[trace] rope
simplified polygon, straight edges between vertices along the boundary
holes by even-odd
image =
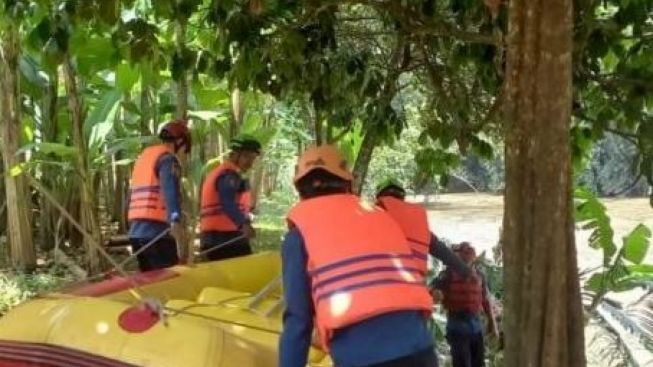
[[[160,232],[157,236],[147,243],[142,247],[118,264],[119,267],[123,267],[129,262],[145,251],[153,245],[162,238],[168,234],[171,230],[170,228],[166,228],[166,229]]]
[[[146,295],[137,282],[133,280],[120,264],[108,254],[102,245],[90,234],[84,229],[82,225],[75,220],[72,216],[43,185],[27,172],[22,173],[26,177],[33,187],[40,191],[42,195],[56,207],[61,213],[87,240],[100,254],[110,262],[114,269],[118,271],[121,276],[125,277],[132,286],[129,290],[129,293],[138,301],[144,301]]]

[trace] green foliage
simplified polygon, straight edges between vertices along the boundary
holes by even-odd
[[[603,252],[604,259],[602,271],[592,274],[585,284],[585,288],[595,294],[592,308],[596,307],[603,296],[609,292],[618,292],[630,290],[639,286],[647,286],[653,279],[653,267],[642,263],[649,249],[651,233],[650,229],[641,224],[635,227],[624,239],[622,244],[619,248],[613,241],[614,232],[610,224],[610,220],[605,207],[592,194],[585,190],[579,189],[575,195],[577,199],[575,216],[577,222],[584,223],[583,229],[592,230],[589,241],[590,246]]]
[[[45,292],[50,291],[62,285],[66,281],[70,280],[55,273],[57,272],[49,272],[33,274],[11,273],[0,272],[0,317],[10,309],[22,302],[39,294]]]

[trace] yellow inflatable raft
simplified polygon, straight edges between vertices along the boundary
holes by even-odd
[[[198,264],[190,267],[182,266],[134,275],[127,279],[116,275],[98,283],[79,285],[58,293],[48,294],[18,306],[0,320],[0,367],[44,366],[49,367],[105,367],[122,366],[191,367],[276,367],[283,305],[280,289],[280,261],[278,253],[269,252],[223,261]],[[309,366],[332,366],[328,356],[318,349],[311,349]],[[147,302],[135,301],[132,285],[136,281]]]

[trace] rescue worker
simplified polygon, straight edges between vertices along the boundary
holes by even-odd
[[[417,204],[406,202],[405,197],[406,193],[403,187],[396,180],[389,178],[377,185],[376,192],[376,201],[377,205],[385,210],[397,223],[401,228],[410,245],[413,255],[419,259],[419,269],[425,273],[428,269],[428,254],[440,260],[446,265],[454,268],[465,277],[469,275],[470,271],[464,263],[442,242],[430,230],[426,210],[421,206]]]
[[[252,253],[249,240],[257,235],[251,224],[250,214],[251,208],[251,194],[249,184],[241,175],[250,169],[261,152],[261,144],[256,138],[246,135],[242,135],[231,140],[229,157],[224,162],[209,173],[202,185],[200,222],[201,236],[201,247],[202,251],[216,248],[207,253],[207,258],[212,261],[248,255]],[[243,238],[221,247],[219,246],[239,237]]]
[[[492,310],[492,306],[487,285],[486,278],[483,273],[471,265],[476,257],[475,249],[466,241],[454,247],[454,251],[472,270],[472,276],[466,278],[462,276],[455,270],[448,267],[440,273],[434,281],[433,288],[441,293],[441,298],[447,314],[446,337],[450,347],[453,367],[484,367],[485,350],[482,324],[480,316],[481,311],[485,313],[487,320],[487,330],[496,338],[498,334],[496,323]]]
[[[176,120],[163,125],[158,136],[162,143],[145,148],[135,163],[131,179],[128,212],[129,229],[128,233],[133,251],[137,251],[144,246],[149,245],[137,258],[140,271],[146,271],[174,266],[179,262],[177,243],[182,237],[183,229],[180,223],[181,217],[181,193],[179,187],[179,177],[181,170],[181,162],[185,159],[191,148],[191,136],[186,121]],[[169,229],[171,233],[165,235],[152,244],[150,242]]]
[[[328,351],[336,366],[343,367],[381,366],[422,367],[437,367],[437,360],[427,323],[432,311],[432,300],[424,283],[424,273],[418,269],[410,248],[398,225],[383,210],[361,203],[359,198],[351,193],[352,175],[338,150],[330,145],[309,147],[299,158],[294,179],[294,184],[300,196],[300,202],[291,209],[288,215],[289,230],[282,245],[282,278],[286,307],[283,318],[283,331],[280,341],[279,367],[305,367],[315,325],[322,349]]]

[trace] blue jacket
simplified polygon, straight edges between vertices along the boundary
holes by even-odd
[[[175,173],[179,171],[178,162],[174,155],[170,154],[164,154],[158,160],[155,167],[156,172],[160,180],[163,194],[166,205],[168,217],[168,223],[144,220],[135,220],[130,222],[128,236],[132,239],[142,239],[147,240],[152,239],[168,228],[171,223],[180,221],[180,204],[179,179]]]
[[[416,311],[403,311],[385,314],[336,331],[330,343],[331,356],[338,367],[355,367],[378,363],[414,354],[432,347],[433,341],[423,314]],[[314,311],[310,287],[310,280],[307,270],[307,254],[301,234],[296,228],[287,233],[281,249],[282,260],[283,284],[286,307],[283,317],[284,329],[280,340],[279,367],[305,367],[313,329]]]

